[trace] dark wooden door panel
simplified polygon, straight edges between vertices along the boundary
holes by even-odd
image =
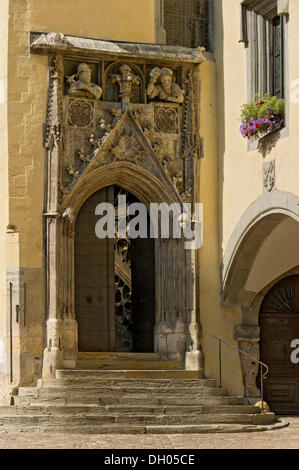
[[[279,414],[299,414],[299,364],[292,363],[291,358],[292,349],[291,344],[292,340],[299,338],[299,276],[291,276],[278,282],[266,295],[261,307],[260,314],[260,319],[261,335],[260,346],[261,360],[269,366],[269,373],[264,384],[265,394],[265,398],[272,410]]]
[[[155,250],[154,239],[137,239],[132,242],[132,284],[133,328],[134,351],[139,352],[154,352],[154,334],[155,312],[155,273],[154,254]]]
[[[79,351],[93,352],[119,351],[154,352],[155,292],[155,247],[153,238],[131,240],[123,239],[100,239],[96,237],[95,230],[96,222],[100,219],[95,214],[95,207],[102,202],[109,202],[117,208],[117,197],[120,193],[126,195],[126,203],[137,202],[136,197],[116,186],[109,186],[93,194],[82,206],[77,216],[75,228],[75,303],[76,317],[78,324],[78,345]]]
[[[114,311],[111,312],[111,301],[110,297],[114,295],[114,274],[109,267],[114,261],[114,239],[100,239],[96,237],[95,230],[96,223],[99,217],[95,215],[95,209],[98,203],[109,201],[114,202],[108,187],[93,194],[83,205],[78,214],[75,227],[75,297],[76,319],[78,323],[78,351],[95,352],[108,351],[113,350],[113,333],[111,329],[111,314],[114,321]],[[114,300],[112,306],[114,310]]]

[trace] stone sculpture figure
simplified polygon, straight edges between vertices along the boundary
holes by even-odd
[[[102,95],[102,90],[100,86],[91,82],[91,76],[92,70],[86,63],[82,63],[78,66],[77,73],[69,77],[67,77],[67,81],[70,86],[68,92],[69,95],[73,96],[100,99]]]
[[[184,95],[185,91],[181,89],[179,85],[175,81],[172,70],[165,68],[160,69],[156,67],[151,70],[150,75],[150,79],[147,88],[147,94],[149,98],[153,99],[157,97],[161,100],[168,101],[176,103],[184,103]]]
[[[121,99],[122,105],[123,110],[125,110],[129,104],[132,91],[132,85],[140,85],[140,80],[138,76],[133,74],[130,66],[126,64],[122,64],[120,67],[120,74],[112,74],[112,81],[118,83],[120,91],[119,95]]]

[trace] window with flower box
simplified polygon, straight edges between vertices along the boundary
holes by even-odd
[[[288,100],[284,100],[287,95],[287,36],[288,14],[288,0],[242,0],[241,5],[241,41],[245,45],[247,52],[248,86],[248,104],[243,106],[241,115],[242,121],[241,134],[249,139],[249,150],[256,148],[257,137],[262,137],[270,132],[282,129],[279,136],[287,136],[286,124],[288,120]]]
[[[268,93],[279,98],[284,98],[285,94],[285,51],[286,25],[287,19],[285,14],[280,14],[279,5],[279,0],[245,0],[241,3],[242,11],[242,35],[241,40],[245,45],[248,51],[248,94],[250,99],[254,99],[256,95],[262,96]]]

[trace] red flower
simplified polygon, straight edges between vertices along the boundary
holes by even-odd
[[[250,136],[253,136],[255,134],[252,132],[251,131]]]
[[[263,105],[264,103],[264,101],[260,101],[260,103],[258,104]]]
[[[258,129],[259,128],[259,124],[255,124],[255,128]]]

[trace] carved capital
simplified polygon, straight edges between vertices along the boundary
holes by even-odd
[[[239,325],[235,327],[234,332],[234,339],[238,341],[258,342],[260,338],[260,328],[257,326],[243,325]]]
[[[64,211],[62,215],[62,216],[66,221],[72,225],[73,224],[75,220],[75,216],[74,211],[71,207],[67,207]]]
[[[288,15],[289,13],[289,0],[278,0],[277,5],[277,13],[279,16],[284,15]]]

